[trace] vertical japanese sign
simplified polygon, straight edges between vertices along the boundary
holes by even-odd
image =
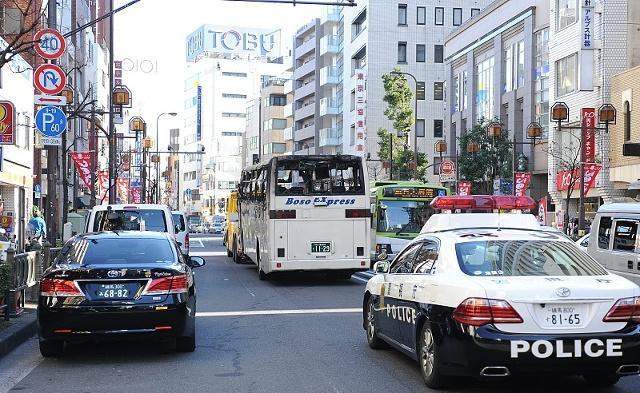
[[[355,139],[354,147],[356,155],[364,156],[366,148],[366,74],[364,70],[360,69],[356,69],[355,73]]]
[[[457,191],[458,195],[462,196],[471,195],[471,187],[472,185],[470,181],[459,181],[458,184],[458,189]]]
[[[538,221],[539,221],[541,225],[547,225],[546,215],[547,213],[548,208],[547,203],[547,198],[546,196],[542,198],[541,198],[538,205]]]
[[[13,103],[6,101],[0,101],[0,145],[11,145],[15,144],[16,134],[15,126],[16,126],[15,116],[16,112]]]
[[[79,176],[85,185],[91,190],[93,189],[91,182],[91,174],[92,152],[71,152],[70,155],[74,163]]]
[[[529,187],[531,180],[531,172],[515,172],[515,196],[525,196],[526,192]]]
[[[582,128],[582,147],[583,161],[586,163],[593,163],[595,160],[595,150],[596,146],[595,141],[595,132],[594,128],[596,124],[595,109],[593,108],[581,108]]]
[[[594,20],[593,16],[594,14],[594,10],[593,6],[594,0],[582,0],[581,29],[582,38],[581,40],[582,50],[593,50],[594,41]]]
[[[197,142],[201,141],[202,137],[202,86],[198,84],[197,88],[196,107],[196,140]]]
[[[137,204],[141,203],[141,188],[138,186],[132,186],[130,189],[130,199],[132,203],[136,203]]]

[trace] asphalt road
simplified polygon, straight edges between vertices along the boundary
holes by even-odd
[[[0,361],[0,392],[104,392],[112,393],[137,392],[141,393],[180,392],[421,392],[428,391],[414,362],[393,350],[374,351],[367,346],[359,312],[364,284],[358,280],[341,281],[329,280],[321,275],[290,275],[266,282],[259,281],[253,265],[236,265],[226,256],[219,237],[192,236],[191,253],[207,256],[207,266],[197,271],[198,304],[197,335],[197,351],[190,354],[163,354],[155,344],[145,342],[77,345],[70,348],[67,356],[61,359],[42,359],[39,354],[36,339],[32,339]],[[640,377],[625,378],[614,388],[607,390],[589,388],[580,378],[562,377],[546,377],[490,382],[462,381],[449,392],[640,392]]]

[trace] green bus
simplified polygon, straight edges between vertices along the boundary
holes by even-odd
[[[450,194],[448,188],[437,185],[427,184],[416,181],[393,181],[376,181],[371,184],[372,238],[371,260],[375,262],[385,256],[391,259],[411,240],[419,234],[426,221],[433,213],[430,203],[436,197]]]

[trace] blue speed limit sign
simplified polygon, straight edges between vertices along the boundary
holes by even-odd
[[[51,137],[57,137],[67,130],[67,119],[65,113],[60,108],[53,106],[46,106],[36,112],[36,127],[44,136]]]

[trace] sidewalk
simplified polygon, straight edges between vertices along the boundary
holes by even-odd
[[[12,318],[8,321],[0,320],[0,358],[4,356],[36,334],[37,325],[36,322],[36,313],[35,309],[25,309],[21,316],[17,318]]]

